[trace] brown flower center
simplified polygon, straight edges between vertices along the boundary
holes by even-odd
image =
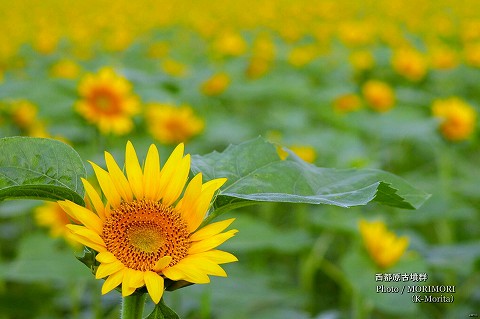
[[[114,254],[117,259],[123,263],[126,267],[142,271],[152,270],[158,260],[165,256],[172,256],[171,267],[187,256],[191,243],[186,223],[174,208],[148,200],[135,200],[129,203],[124,202],[116,209],[112,211],[111,215],[104,224],[102,236],[108,251]]]
[[[89,97],[90,102],[93,107],[98,111],[107,115],[113,115],[117,114],[121,112],[121,104],[120,97],[108,87],[98,87],[92,91]]]

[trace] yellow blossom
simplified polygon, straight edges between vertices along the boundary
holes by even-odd
[[[380,221],[369,222],[362,219],[359,224],[361,236],[362,236],[364,244],[370,256],[379,267],[384,268],[388,268],[392,266],[401,258],[408,246],[408,238],[404,237],[398,237],[387,229],[385,224]]]
[[[395,97],[394,92],[390,86],[386,83],[381,81],[375,80],[369,80],[363,85],[362,90],[363,96],[369,106],[373,109],[379,112],[384,112],[390,110],[394,105],[395,101]]]
[[[201,132],[204,127],[204,122],[194,114],[193,110],[189,105],[184,105],[179,107],[169,104],[152,103],[146,107],[145,116],[150,134],[156,139],[163,143],[170,144],[182,142],[185,142]]]
[[[451,69],[457,66],[459,62],[458,54],[452,49],[445,46],[436,46],[432,48],[431,47],[431,51],[429,55],[430,61],[432,68],[442,70]]]
[[[374,29],[371,24],[367,22],[355,21],[351,21],[343,23],[339,24],[338,33],[339,37],[342,41],[342,42],[348,46],[357,46],[366,45],[372,43],[374,39]]]
[[[400,49],[393,55],[392,62],[393,67],[398,73],[411,81],[418,81],[422,79],[425,75],[427,71],[427,64],[425,58],[418,52],[412,49]]]
[[[36,222],[39,226],[48,227],[50,236],[54,238],[58,238],[60,237],[66,240],[72,247],[76,248],[80,247],[79,243],[71,239],[68,235],[70,233],[66,225],[71,223],[72,221],[61,207],[55,202],[45,202],[43,205],[36,208],[34,214]]]
[[[292,151],[299,157],[306,162],[311,163],[315,162],[316,157],[316,153],[315,149],[311,146],[305,145],[294,145],[290,146],[290,148],[291,152]]]
[[[39,32],[38,32],[36,40],[34,44],[35,47],[37,51],[43,54],[50,54],[54,52],[57,46],[58,42],[58,36],[54,33],[51,32],[51,30],[43,30]]]
[[[80,72],[80,68],[78,64],[71,60],[67,59],[62,59],[54,64],[51,68],[50,72],[53,77],[69,79],[74,79],[78,76]]]
[[[201,84],[200,89],[202,93],[208,96],[213,96],[218,95],[222,93],[228,88],[230,82],[230,78],[227,73],[222,72],[221,73],[217,73],[213,75],[208,79]]]
[[[293,153],[306,162],[311,163],[315,161],[316,157],[316,153],[315,149],[311,146],[305,145],[293,145],[288,148],[293,152]],[[288,152],[284,150],[281,146],[277,146],[276,150],[281,160],[285,160],[288,156]]]
[[[248,65],[245,71],[246,76],[251,79],[255,79],[260,77],[267,73],[271,66],[271,61],[261,58],[253,56],[250,60]]]
[[[230,56],[237,56],[241,55],[246,51],[247,47],[246,43],[242,36],[239,33],[231,31],[227,31],[220,34],[214,43],[214,47],[216,51],[223,55]]]
[[[137,97],[133,94],[130,82],[125,78],[119,75],[111,68],[103,68],[96,74],[87,74],[81,81],[78,88],[81,100],[76,103],[75,108],[86,120],[98,126],[99,130],[103,133],[125,134],[131,131],[133,127],[132,116],[139,112],[139,102]]]
[[[362,105],[362,103],[360,98],[357,94],[351,93],[347,93],[349,94],[344,94],[338,97],[334,100],[333,105],[334,109],[338,112],[343,113],[351,112],[359,109]]]
[[[301,46],[295,47],[291,50],[288,56],[288,62],[291,64],[296,67],[301,67],[311,62],[318,56],[317,49],[314,45],[304,45],[306,46]]]
[[[434,116],[440,119],[441,122],[440,127],[440,131],[445,138],[452,141],[459,141],[467,139],[471,136],[475,129],[477,116],[474,108],[462,100],[456,97],[446,99],[433,101],[432,110]]]
[[[31,126],[37,121],[37,113],[38,111],[37,106],[26,100],[18,100],[20,101],[15,101],[11,103],[11,111],[10,109],[12,119],[17,126],[23,130],[27,130]]]
[[[467,44],[464,49],[464,55],[466,63],[474,67],[480,68],[480,40],[479,42],[471,43]]]
[[[350,62],[356,71],[363,71],[370,70],[374,65],[374,59],[371,51],[365,50],[357,50],[350,54],[349,59]]]
[[[99,264],[95,271],[95,279],[105,278],[102,288],[103,295],[120,286],[123,297],[131,295],[139,288],[145,287],[154,303],[159,303],[162,297],[168,281],[185,281],[198,284],[210,283],[210,275],[226,277],[226,273],[220,264],[234,262],[238,260],[233,254],[215,249],[238,232],[234,229],[223,232],[235,219],[230,219],[201,226],[217,190],[226,182],[226,178],[213,179],[204,183],[202,173],[198,173],[187,183],[190,170],[190,154],[184,155],[184,144],[179,144],[161,168],[159,154],[155,144],[150,146],[142,169],[132,142],[126,144],[125,165],[119,166],[111,154],[105,151],[106,170],[91,162],[92,166],[101,189],[99,193],[87,180],[82,179],[86,194],[87,207],[80,206],[68,200],[58,202],[63,210],[78,222],[67,225],[72,239],[96,251],[96,260]],[[125,167],[125,174],[120,167]]]

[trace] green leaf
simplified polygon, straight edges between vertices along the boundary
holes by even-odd
[[[354,169],[334,169],[317,167],[303,161],[292,152],[284,149],[289,155],[284,161],[279,157],[276,146],[260,138],[237,145],[230,145],[223,153],[213,152],[204,156],[192,155],[192,170],[194,174],[202,171],[205,181],[226,176],[228,180],[216,199],[214,217],[233,207],[245,206],[249,202],[282,202],[320,204],[327,204],[345,207],[361,205],[374,201],[391,206],[409,209],[415,209],[422,205],[429,195],[415,188],[399,177],[381,170],[371,169],[358,170]]]
[[[162,298],[158,304],[156,304],[154,309],[152,312],[146,319],[179,319],[179,316],[171,309],[165,304],[163,298]]]
[[[81,178],[86,176],[86,170],[80,157],[73,148],[57,140],[43,138],[21,137],[10,137],[0,139],[0,201],[11,198],[25,198],[51,200],[58,200],[67,199],[84,206],[83,197],[84,193]]]

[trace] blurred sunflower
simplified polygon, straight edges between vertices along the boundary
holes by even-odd
[[[340,113],[346,113],[358,110],[362,106],[362,102],[360,98],[357,94],[353,93],[349,93],[341,95],[334,100],[333,103],[334,110]]]
[[[202,131],[204,127],[204,122],[194,114],[193,109],[187,105],[178,107],[168,104],[153,103],[147,106],[145,114],[149,131],[154,138],[165,144],[170,144],[184,142],[188,140]]]
[[[315,150],[312,146],[306,145],[293,145],[288,148],[293,152],[293,153],[306,162],[311,163],[315,161],[317,155]],[[285,160],[288,156],[288,152],[283,149],[281,146],[277,147],[277,153],[279,156],[281,160]]]
[[[200,89],[203,94],[209,96],[213,96],[218,95],[224,92],[228,87],[230,83],[230,78],[227,73],[221,72],[213,75],[201,84]]]
[[[127,79],[119,75],[111,68],[103,68],[96,74],[87,74],[81,81],[78,88],[79,93],[82,99],[76,103],[75,108],[86,120],[98,126],[99,130],[103,133],[125,134],[131,131],[133,127],[133,123],[131,117],[139,112],[139,102],[137,97],[133,94],[131,85]]]
[[[154,144],[149,147],[143,170],[140,165],[133,145],[129,141],[126,146],[125,163],[126,177],[110,153],[105,152],[107,171],[91,163],[107,203],[103,203],[100,195],[87,180],[82,179],[87,195],[86,200],[93,209],[86,208],[69,201],[59,201],[60,206],[73,218],[79,221],[81,225],[67,224],[73,239],[97,251],[96,260],[100,263],[95,275],[97,279],[108,277],[102,287],[102,294],[106,294],[121,284],[122,296],[129,296],[138,288],[145,286],[153,301],[157,304],[162,297],[166,279],[173,281],[184,280],[191,283],[206,283],[210,281],[208,275],[227,276],[219,264],[237,261],[236,257],[229,253],[213,249],[233,236],[238,230],[229,230],[222,233],[235,219],[230,219],[218,222],[199,228],[216,191],[227,181],[224,177],[203,183],[201,172],[191,179],[184,191],[190,169],[190,154],[184,155],[184,145],[179,143],[161,170],[158,151]],[[183,191],[183,198],[179,198]]]
[[[408,238],[404,237],[398,237],[387,229],[385,224],[380,221],[375,221],[369,222],[362,219],[359,224],[362,237],[366,248],[368,252],[377,265],[383,268],[388,268],[397,262],[404,253],[408,245]]]
[[[62,59],[57,62],[52,66],[50,70],[50,74],[54,77],[68,79],[72,79],[76,78],[79,74],[80,72],[80,68],[78,64],[71,60],[67,59]]]
[[[40,226],[48,227],[49,233],[51,237],[56,238],[63,237],[73,248],[80,248],[79,243],[71,239],[68,235],[69,231],[66,225],[71,223],[71,221],[68,217],[64,210],[60,207],[58,203],[54,202],[45,202],[43,205],[36,208],[34,214],[36,223]]]
[[[411,81],[418,81],[424,78],[427,72],[427,62],[423,55],[416,51],[412,49],[402,49],[395,52],[392,58],[392,64],[395,71],[406,78]]]
[[[453,98],[434,100],[432,107],[432,111],[433,115],[441,120],[440,131],[445,138],[452,141],[459,141],[468,139],[474,133],[477,116],[475,109],[464,101],[456,97],[451,97]]]
[[[362,86],[362,91],[364,98],[369,106],[373,109],[379,112],[385,112],[391,109],[394,105],[395,101],[395,97],[393,89],[386,83],[381,81],[375,80],[369,80]]]

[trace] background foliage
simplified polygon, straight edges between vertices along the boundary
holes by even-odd
[[[217,4],[211,2],[123,1],[85,1],[66,4],[62,1],[0,1],[0,136],[4,137],[17,135],[51,137],[65,141],[79,152],[81,159],[103,163],[103,150],[108,150],[122,163],[126,140],[132,140],[141,155],[155,141],[164,160],[175,144],[157,132],[163,120],[149,110],[152,104],[170,105],[176,110],[185,104],[204,126],[196,132],[178,126],[188,152],[201,155],[262,136],[288,148],[320,167],[381,169],[396,174],[433,196],[416,212],[372,203],[366,206],[343,208],[327,205],[268,203],[231,210],[221,217],[236,217],[235,226],[241,232],[221,248],[238,255],[240,262],[226,266],[229,278],[214,278],[211,285],[195,285],[166,295],[167,303],[184,318],[452,318],[480,312],[480,289],[479,192],[476,186],[480,176],[476,163],[479,155],[477,117],[480,101],[478,84],[480,61],[480,9],[477,1],[435,1],[399,2],[369,1],[229,1]],[[72,248],[60,238],[50,238],[51,228],[38,225],[37,208],[44,204],[38,200],[0,202],[0,318],[118,318],[118,294],[100,295],[100,281],[93,280],[87,268],[73,258]],[[105,133],[74,107],[83,98],[79,88],[84,78],[107,66],[128,81],[140,107],[137,113],[128,116],[134,124],[128,134]],[[455,302],[447,304],[413,304],[409,295],[376,294],[375,273],[428,273],[427,285],[456,285]],[[384,221],[393,232],[409,237],[409,247],[397,264],[386,270],[378,268],[364,247],[357,222],[362,219]],[[472,107],[473,113],[451,106],[451,113],[439,117],[432,108],[436,101],[455,97]],[[452,118],[464,135],[462,139],[452,139],[442,125]],[[365,88],[371,80],[383,82],[372,98]],[[185,114],[180,121],[187,127],[202,127]],[[193,171],[203,166],[200,161],[194,162]],[[253,159],[266,155],[250,151]],[[87,166],[87,177],[93,171]]]

